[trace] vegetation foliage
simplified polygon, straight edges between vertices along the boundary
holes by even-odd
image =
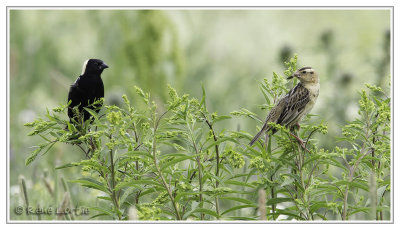
[[[336,138],[338,142],[346,142],[350,148],[337,147],[330,149],[318,148],[315,134],[325,135],[328,129],[324,122],[311,123],[308,116],[296,134],[305,141],[306,151],[290,134],[287,128],[271,123],[278,131],[265,143],[258,141],[253,147],[247,146],[253,134],[244,130],[221,128],[219,122],[241,116],[263,123],[263,119],[257,118],[256,113],[244,108],[222,116],[216,111],[210,111],[207,106],[206,88],[202,87],[202,96],[198,98],[185,94],[180,94],[168,84],[168,99],[165,105],[160,106],[149,93],[135,86],[134,90],[142,100],[142,105],[133,105],[125,94],[122,98],[124,102],[122,106],[106,105],[99,115],[87,108],[94,117],[83,125],[70,123],[66,115],[66,104],[47,111],[45,116],[24,125],[31,128],[30,136],[40,136],[43,142],[37,146],[26,160],[26,165],[41,159],[56,144],[73,145],[76,150],[82,153],[82,160],[75,162],[65,162],[55,167],[59,172],[72,167],[79,167],[82,176],[68,181],[97,191],[97,202],[90,207],[92,219],[136,220],[335,220],[364,219],[386,220],[390,218],[390,134],[390,98],[382,88],[370,84],[360,91],[358,118],[342,126],[342,135]],[[297,82],[288,83],[284,77],[274,72],[271,80],[265,78],[259,85],[266,102],[259,108],[268,109]],[[284,74],[289,77],[297,67],[297,55],[286,63],[287,68]],[[61,208],[72,206],[68,201],[68,183],[64,182],[65,194]],[[21,182],[22,189],[26,191],[25,185]],[[74,215],[63,218],[74,219]],[[29,195],[25,195],[27,205]]]
[[[389,9],[363,10],[211,10],[146,10],[26,9],[9,10],[9,61],[10,103],[9,170],[10,220],[109,220],[113,219],[166,220],[293,220],[342,220],[389,220],[391,200],[390,166],[390,86],[390,13]],[[302,123],[297,135],[307,142],[308,152],[298,147],[298,143],[288,136],[285,127],[277,127],[280,131],[273,135],[269,143],[258,142],[252,147],[247,146],[250,139],[261,127],[267,113],[279,97],[296,84],[282,77],[299,67],[310,66],[316,68],[321,80],[321,93],[311,115]],[[68,124],[65,104],[69,85],[78,77],[85,59],[99,57],[111,67],[104,73],[105,105],[99,115],[92,112],[95,118],[85,124]],[[295,51],[302,57],[289,61]],[[376,84],[363,87],[365,82]]]

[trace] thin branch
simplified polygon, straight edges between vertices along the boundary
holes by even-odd
[[[297,208],[300,213],[300,216],[303,216],[306,220],[306,215],[303,213],[295,200],[295,198],[290,190],[291,189],[289,189],[285,187],[289,187],[290,186],[285,186],[283,187],[287,189],[286,190],[290,193],[289,194],[291,197],[293,201],[293,202]]]
[[[311,177],[312,176],[314,171],[320,160],[317,160],[317,161],[314,165],[310,173],[309,173],[307,185],[304,187],[307,188],[308,187],[310,183]]]
[[[202,178],[202,169],[200,160],[199,151],[195,142],[192,130],[189,128],[191,140],[192,140],[193,148],[195,149],[196,155],[196,161],[198,166],[199,176],[199,193],[200,191],[199,198],[199,202],[202,203],[203,199],[202,193],[203,189]],[[204,213],[201,213],[201,220],[205,219],[204,218]]]
[[[80,144],[76,144],[85,154],[85,155],[89,160],[89,158],[88,154]]]
[[[110,149],[110,154],[111,172],[111,177],[112,185],[111,183],[112,197],[113,201],[115,205],[116,210],[118,215],[118,218],[121,220],[122,217],[121,216],[119,208],[119,204],[117,196],[115,190],[116,183],[115,176],[114,160],[113,157],[113,151],[114,150]]]
[[[219,145],[217,144],[215,145],[216,159],[216,167],[215,176],[218,177],[219,175],[220,153],[219,155]],[[215,132],[212,125],[209,121],[206,116],[203,112],[201,112],[205,120],[205,121],[212,133],[214,141],[217,142],[218,140],[216,136]],[[218,196],[216,196],[215,199],[216,212],[219,217],[219,203]],[[219,182],[220,181],[216,180],[215,185],[216,188],[218,188],[219,184]]]
[[[309,140],[310,139],[312,135],[316,130],[313,130],[313,132],[312,130],[307,138],[307,140],[305,144],[306,146],[308,144]]]
[[[166,111],[158,118],[154,125],[154,130],[152,147],[153,159],[155,166],[163,185],[167,191],[168,194],[173,205],[175,212],[175,214],[178,220],[181,220],[181,217],[176,204],[170,188],[167,183],[162,173],[157,161],[156,152],[156,134],[161,118],[169,111]]]

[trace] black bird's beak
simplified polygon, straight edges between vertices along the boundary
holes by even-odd
[[[101,65],[101,69],[103,70],[107,68],[109,68],[109,66],[107,64],[103,63]]]

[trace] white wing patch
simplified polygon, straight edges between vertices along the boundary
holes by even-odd
[[[82,68],[82,72],[81,75],[83,75],[85,71],[87,64],[90,59],[89,59],[85,61]]]

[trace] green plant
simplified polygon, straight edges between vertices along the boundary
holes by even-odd
[[[253,135],[243,130],[234,131],[219,128],[219,124],[232,117],[208,111],[207,105],[206,90],[202,87],[202,97],[198,99],[186,94],[180,95],[173,87],[168,86],[169,98],[166,105],[162,107],[156,104],[150,94],[135,86],[135,91],[142,100],[144,109],[139,110],[132,106],[127,96],[123,96],[124,106],[105,106],[104,115],[88,110],[94,118],[77,130],[77,124],[70,124],[65,115],[66,104],[47,112],[46,119],[41,118],[25,125],[34,128],[28,135],[39,135],[44,141],[26,160],[27,166],[41,154],[46,154],[57,143],[72,144],[83,153],[81,162],[64,162],[57,170],[80,166],[82,177],[69,181],[102,192],[97,198],[100,202],[90,208],[98,213],[91,218],[107,218],[127,220],[131,211],[141,220],[293,220],[327,220],[356,218],[381,220],[388,219],[390,184],[390,100],[381,88],[367,85],[373,92],[368,94],[362,89],[359,104],[359,118],[343,127],[343,136],[337,139],[352,148],[337,147],[330,150],[319,148],[316,134],[322,136],[327,133],[327,126],[310,114],[302,124],[297,135],[304,140],[309,152],[300,147],[285,127],[271,123],[279,131],[268,139],[268,143],[257,142],[252,148],[246,145]],[[287,81],[280,75],[274,72],[272,81],[266,79],[259,85],[267,104],[260,105],[261,109],[270,109],[283,93],[287,92]],[[255,113],[243,108],[230,114],[247,117],[262,122]],[[297,55],[287,63],[286,75],[290,76],[297,68]],[[367,213],[361,218],[358,213]]]

